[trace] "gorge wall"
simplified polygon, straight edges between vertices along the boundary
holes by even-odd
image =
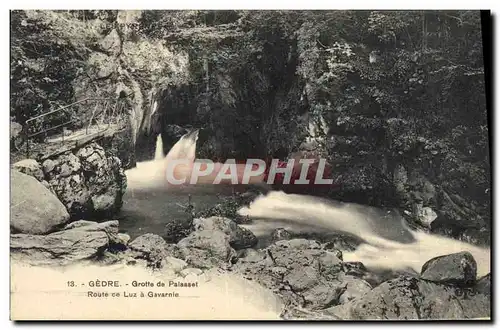
[[[127,100],[127,110],[119,115],[125,119],[128,134],[115,153],[125,168],[133,167],[136,161],[153,159],[156,135],[162,134],[165,153],[189,127],[201,128],[197,156],[215,160],[275,157],[284,159],[295,153],[326,157],[334,169],[334,179],[342,188],[329,193],[330,198],[376,206],[397,207],[417,226],[458,238],[488,244],[490,229],[490,164],[480,16],[478,12],[465,11],[448,15],[435,12],[364,12],[224,11],[89,11],[79,12],[16,12],[12,19],[22,21],[14,32],[13,45],[15,85],[19,93],[14,95],[15,121],[21,123],[33,114],[33,103],[41,103],[40,113],[52,107],[48,100],[64,101],[89,97],[122,97]],[[39,48],[46,52],[43,64],[30,45],[38,34],[53,42]],[[34,76],[47,73],[40,66],[54,67],[43,84],[34,83]],[[67,89],[52,91],[63,80],[68,82]],[[81,57],[81,61],[66,61],[75,54]],[[25,95],[28,86],[40,93]],[[63,70],[54,70],[63,63]]]

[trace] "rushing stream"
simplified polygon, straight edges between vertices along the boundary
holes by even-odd
[[[279,191],[274,191],[259,197],[247,208],[241,208],[240,214],[249,216],[254,222],[244,226],[263,238],[276,228],[286,228],[296,232],[313,232],[322,233],[335,231],[355,236],[364,242],[353,252],[344,253],[344,261],[361,261],[366,267],[399,270],[411,268],[418,272],[426,261],[436,256],[469,250],[478,263],[478,277],[487,274],[490,269],[490,250],[471,245],[461,241],[409,229],[401,216],[397,214],[367,206],[337,202],[304,195],[287,194]],[[221,200],[219,196],[229,196],[232,190],[229,185],[196,185],[176,186],[166,185],[165,174],[166,165],[170,160],[185,158],[194,161],[198,131],[194,131],[183,136],[164,157],[158,157],[161,153],[161,138],[158,139],[156,156],[154,160],[138,164],[136,168],[127,171],[128,189],[124,199],[120,225],[133,238],[145,233],[153,233],[162,235],[166,223],[171,219],[190,216],[184,211],[191,195],[191,204],[198,210],[212,206]]]

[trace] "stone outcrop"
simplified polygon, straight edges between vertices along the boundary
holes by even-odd
[[[21,260],[34,265],[64,265],[80,261],[98,257],[109,245],[113,237],[118,234],[118,220],[99,223],[88,221],[80,221],[74,222],[65,227],[63,230],[46,235],[12,234],[10,237],[10,244],[11,258]]]
[[[344,282],[343,263],[334,252],[326,251],[315,241],[303,239],[293,239],[288,241],[282,240],[275,243],[261,251],[250,250],[231,268],[248,279],[254,280],[277,293],[284,301],[286,305],[318,309],[338,304],[340,298],[345,291],[346,286]]]
[[[119,210],[122,204],[122,198],[126,188],[126,178],[119,159],[113,156],[108,156],[103,148],[96,143],[91,143],[73,152],[68,152],[53,159],[46,159],[42,165],[45,177],[50,187],[65,206],[73,218],[87,217],[91,215],[111,214]]]
[[[474,259],[470,260],[466,254],[454,254],[431,259],[423,269],[423,273],[439,268],[446,259],[451,273],[445,273],[443,278],[429,280],[422,278],[417,274],[398,275],[393,273],[388,279],[381,281],[375,279],[383,275],[370,274],[361,263],[343,262],[340,255],[334,251],[325,250],[323,245],[311,240],[301,239],[279,240],[263,250],[246,249],[232,267],[233,271],[270,289],[282,299],[287,307],[282,317],[286,319],[319,319],[323,320],[336,319],[367,320],[390,319],[452,319],[485,318],[490,317],[490,286],[488,276],[484,277],[475,286],[463,287],[463,281],[442,281],[453,275],[453,279],[468,277],[461,271],[462,276],[456,275],[453,266],[458,257],[466,258],[467,265],[475,264]]]

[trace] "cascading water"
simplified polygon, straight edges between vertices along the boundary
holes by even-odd
[[[155,154],[155,158],[153,159],[158,160],[163,159],[165,156],[163,148],[163,143],[162,139],[161,134],[158,134],[156,142]]]
[[[123,199],[123,205],[118,217],[120,221],[120,228],[129,234],[132,239],[146,233],[154,233],[161,236],[165,235],[165,226],[171,221],[179,221],[188,220],[190,216],[186,211],[187,204],[190,200],[195,212],[211,207],[220,202],[220,196],[230,196],[232,187],[220,185],[174,185],[168,184],[166,174],[167,164],[175,159],[187,159],[192,162],[195,158],[196,144],[198,137],[198,131],[194,130],[180,138],[163,158],[137,163],[137,167],[124,171],[127,178],[127,189]],[[176,178],[186,174],[188,168],[184,171],[177,171]]]
[[[198,137],[198,130],[195,130],[182,136],[179,140],[169,151],[164,157],[163,152],[163,144],[160,133],[158,136],[156,143],[156,148],[154,160],[137,163],[136,167],[125,171],[125,175],[127,176],[127,192],[133,192],[139,190],[148,190],[160,188],[167,188],[166,174],[166,170],[168,162],[175,159],[187,159],[194,162],[196,149],[196,144]]]

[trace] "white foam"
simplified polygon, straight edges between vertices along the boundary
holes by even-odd
[[[378,226],[393,225],[382,217],[377,217],[371,208],[355,204],[332,205],[320,199],[312,197],[278,192],[272,192],[258,198],[250,205],[239,210],[240,214],[254,219],[254,224],[246,226],[259,236],[274,229],[284,227],[296,232],[325,232],[325,230],[345,232],[358,237],[366,242],[358,247],[356,251],[344,253],[344,261],[359,261],[369,268],[386,268],[394,270],[401,270],[412,268],[419,273],[424,263],[434,257],[464,251],[470,252],[474,257],[478,265],[478,276],[486,275],[490,270],[490,249],[482,248],[460,241],[449,238],[423,232],[406,229],[413,235],[415,241],[408,243],[403,243],[383,237],[377,233]],[[393,234],[397,234],[399,229],[395,225]],[[390,226],[386,230],[391,231]]]

